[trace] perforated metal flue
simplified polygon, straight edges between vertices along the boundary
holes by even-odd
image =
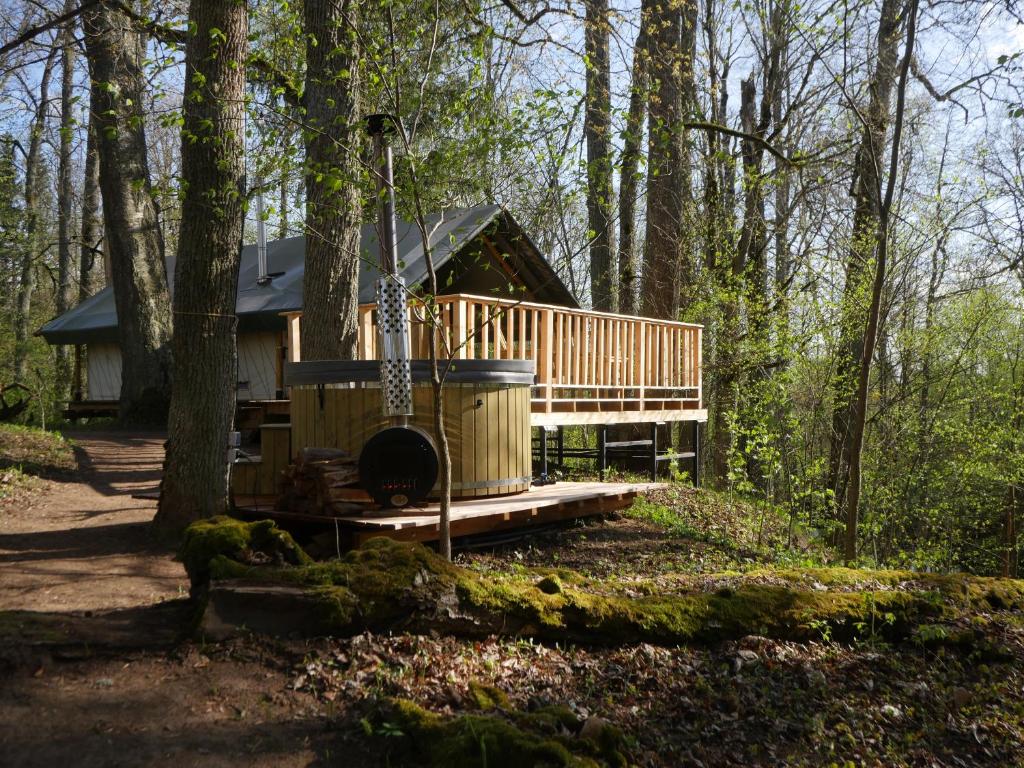
[[[384,276],[378,283],[378,326],[381,366],[382,403],[385,416],[396,417],[412,415],[412,381],[409,357],[408,323],[405,285],[400,277]]]

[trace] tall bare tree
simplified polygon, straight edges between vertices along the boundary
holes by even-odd
[[[359,185],[361,133],[359,121],[360,55],[358,28],[361,9],[359,0],[307,0],[304,6],[306,37],[305,137],[306,151],[306,242],[301,352],[304,359],[352,359],[356,356],[360,241],[362,210]]]
[[[73,92],[76,55],[75,40],[75,21],[68,21],[61,32],[61,88],[57,194],[58,222],[58,273],[56,301],[57,313],[62,314],[72,307],[75,299],[72,251],[72,209],[74,190],[72,175],[72,146],[75,123]],[[72,376],[69,348],[60,344],[56,349],[56,383],[59,398],[66,397]],[[71,0],[65,3],[65,12],[70,12],[74,4]]]
[[[878,24],[876,61],[868,86],[868,105],[863,111],[857,110],[861,125],[861,138],[855,161],[853,194],[854,212],[841,313],[840,340],[833,386],[833,419],[830,464],[830,481],[840,518],[849,521],[848,497],[851,462],[853,458],[857,416],[856,394],[858,374],[865,347],[865,333],[869,287],[868,267],[876,256],[882,204],[882,174],[888,131],[892,117],[892,96],[896,85],[899,41],[904,0],[883,0]]]
[[[718,296],[717,316],[711,324],[706,364],[711,373],[708,380],[711,460],[712,478],[719,483],[725,483],[728,473],[728,460],[733,440],[731,418],[736,404],[740,362],[737,348],[740,335],[740,295],[738,276],[742,270],[735,245],[735,208],[736,165],[732,155],[728,137],[715,130],[708,130],[706,140],[704,161],[703,228],[704,264]],[[729,94],[728,76],[731,63],[721,44],[720,6],[712,0],[705,0],[703,23],[708,63],[708,113],[713,125],[724,125],[727,119]]]
[[[629,106],[622,150],[619,190],[618,287],[619,311],[626,314],[635,314],[638,309],[637,282],[639,261],[637,257],[636,218],[636,208],[640,175],[639,165],[643,148],[643,129],[646,112],[647,91],[649,87],[649,56],[646,24],[641,23],[633,49],[633,56]],[[641,6],[641,19],[649,13],[647,0]]]
[[[100,206],[99,161],[95,123],[91,109],[87,130],[82,198],[80,244],[78,271],[78,302],[83,301],[95,293],[108,277],[110,260],[103,257],[102,248],[103,230]],[[87,349],[80,344],[75,346],[75,360],[72,390],[76,398],[80,398],[86,388],[85,374],[87,359]]]
[[[235,312],[244,217],[245,184],[244,143],[245,119],[245,68],[248,29],[246,4],[232,0],[192,0],[189,9],[189,35],[186,46],[184,112],[181,155],[184,194],[175,275],[174,313],[177,320],[173,339],[175,380],[169,415],[169,435],[161,493],[155,523],[160,530],[173,534],[196,519],[227,511],[229,486],[228,437],[233,423],[237,381],[236,317]]]
[[[697,0],[655,0],[640,23],[647,25],[651,65],[648,107],[649,134],[646,237],[643,277],[643,308],[646,315],[677,320],[684,293],[688,294],[692,287],[694,267],[687,240],[686,221],[692,198],[692,182],[688,151],[688,136],[684,124],[687,112],[692,111]]]
[[[15,319],[14,375],[17,382],[27,385],[28,372],[29,332],[33,296],[36,286],[37,261],[41,248],[39,228],[40,155],[46,120],[51,72],[60,46],[55,43],[50,49],[40,81],[35,113],[31,124],[28,149],[25,153],[24,192],[25,238],[21,258]]]
[[[844,555],[848,562],[856,558],[862,476],[862,458],[871,368],[876,344],[879,337],[882,297],[886,281],[892,209],[897,178],[904,117],[907,82],[914,47],[919,0],[908,0],[907,6],[898,15],[898,22],[905,22],[907,31],[904,55],[899,69],[890,157],[886,185],[883,192],[879,167],[883,162],[881,153],[874,155],[875,177],[878,186],[873,192],[877,205],[877,217],[874,234],[873,273],[870,290],[870,301],[861,346],[856,386],[850,409],[850,441],[846,504],[846,522],[844,540]],[[892,67],[895,77],[897,64],[894,59]],[[883,1],[883,21],[887,3]]]
[[[120,414],[122,421],[162,423],[166,418],[170,394],[170,340],[172,325],[164,245],[151,183],[145,129],[145,103],[144,40],[118,2],[98,2],[84,9],[83,22],[91,82],[91,107],[98,152],[106,253],[110,261],[122,362]]]
[[[586,74],[584,134],[587,150],[587,205],[592,308],[602,311],[612,311],[617,308],[617,282],[613,268],[614,239],[613,218],[614,193],[611,124],[611,64],[609,52],[610,22],[608,0],[586,0],[584,26]]]
[[[107,271],[105,265],[110,260],[103,257],[103,229],[102,212],[100,207],[99,160],[95,122],[91,116],[87,130],[82,199],[79,265],[79,302],[94,294],[106,278]]]

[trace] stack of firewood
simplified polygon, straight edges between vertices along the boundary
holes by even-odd
[[[342,449],[307,447],[301,450],[295,463],[283,471],[282,494],[277,508],[299,513],[331,516],[357,513],[365,509],[368,497],[364,491],[356,487],[359,481],[357,460]]]

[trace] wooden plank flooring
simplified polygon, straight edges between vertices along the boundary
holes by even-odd
[[[611,512],[628,507],[638,493],[664,486],[657,483],[640,483],[560,482],[552,485],[533,487],[525,493],[468,500],[453,500],[451,514],[451,536],[457,537],[498,532]],[[383,536],[404,541],[436,541],[439,537],[439,506],[435,503],[416,510],[377,510],[359,516],[329,517],[302,515],[266,510],[265,499],[238,497],[236,503],[242,513],[276,518],[285,523],[290,520],[297,522],[332,524],[336,522],[346,530],[355,546],[374,536]]]

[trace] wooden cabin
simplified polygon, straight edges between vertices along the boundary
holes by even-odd
[[[409,306],[414,412],[411,425],[433,433],[432,398],[427,364],[429,335],[433,332],[446,370],[444,413],[452,460],[453,536],[499,531],[623,508],[645,484],[548,483],[549,448],[556,462],[567,455],[595,459],[602,473],[609,457],[646,458],[652,481],[665,463],[697,457],[700,425],[708,420],[702,394],[702,329],[699,325],[583,310],[543,256],[510,215],[495,205],[447,213],[432,220],[434,263],[445,292],[428,307],[414,300]],[[358,361],[302,361],[301,356],[303,238],[268,243],[270,282],[258,281],[255,247],[243,248],[238,296],[240,424],[259,436],[234,465],[232,487],[239,506],[253,515],[284,514],[273,509],[284,474],[306,447],[334,448],[356,455],[387,423],[382,407],[374,285],[378,281],[376,231],[369,225],[362,231],[365,258],[360,271]],[[89,391],[83,402],[116,402],[120,367],[112,293],[107,289],[41,330],[50,343],[82,343],[88,347]],[[334,518],[351,543],[380,534],[404,539],[427,540],[437,537],[437,505],[368,515],[346,514]],[[407,223],[398,223],[401,274],[414,296],[427,278],[418,231]],[[582,426],[598,436],[596,447],[565,446],[563,429]],[[690,429],[687,449],[658,444],[673,424]],[[636,425],[641,435],[608,440],[608,425]]]
[[[432,253],[440,283],[452,291],[509,297],[518,296],[565,306],[577,307],[575,299],[512,216],[498,206],[491,205],[451,211],[431,217]],[[280,411],[273,401],[284,399],[283,364],[288,354],[285,313],[302,311],[305,237],[294,237],[267,243],[268,272],[274,278],[261,286],[255,244],[242,248],[237,301],[238,329],[238,402]],[[91,415],[102,412],[115,413],[121,385],[121,357],[118,345],[117,314],[112,287],[107,287],[46,324],[38,331],[50,344],[83,345],[87,354],[86,387],[69,406],[70,415]],[[410,287],[423,283],[427,274],[418,230],[409,222],[398,222],[398,244],[403,276]],[[377,234],[373,224],[365,224],[361,234],[362,259],[359,280],[359,294],[361,303],[372,303],[377,277]],[[173,292],[174,263],[170,259],[167,266]]]

